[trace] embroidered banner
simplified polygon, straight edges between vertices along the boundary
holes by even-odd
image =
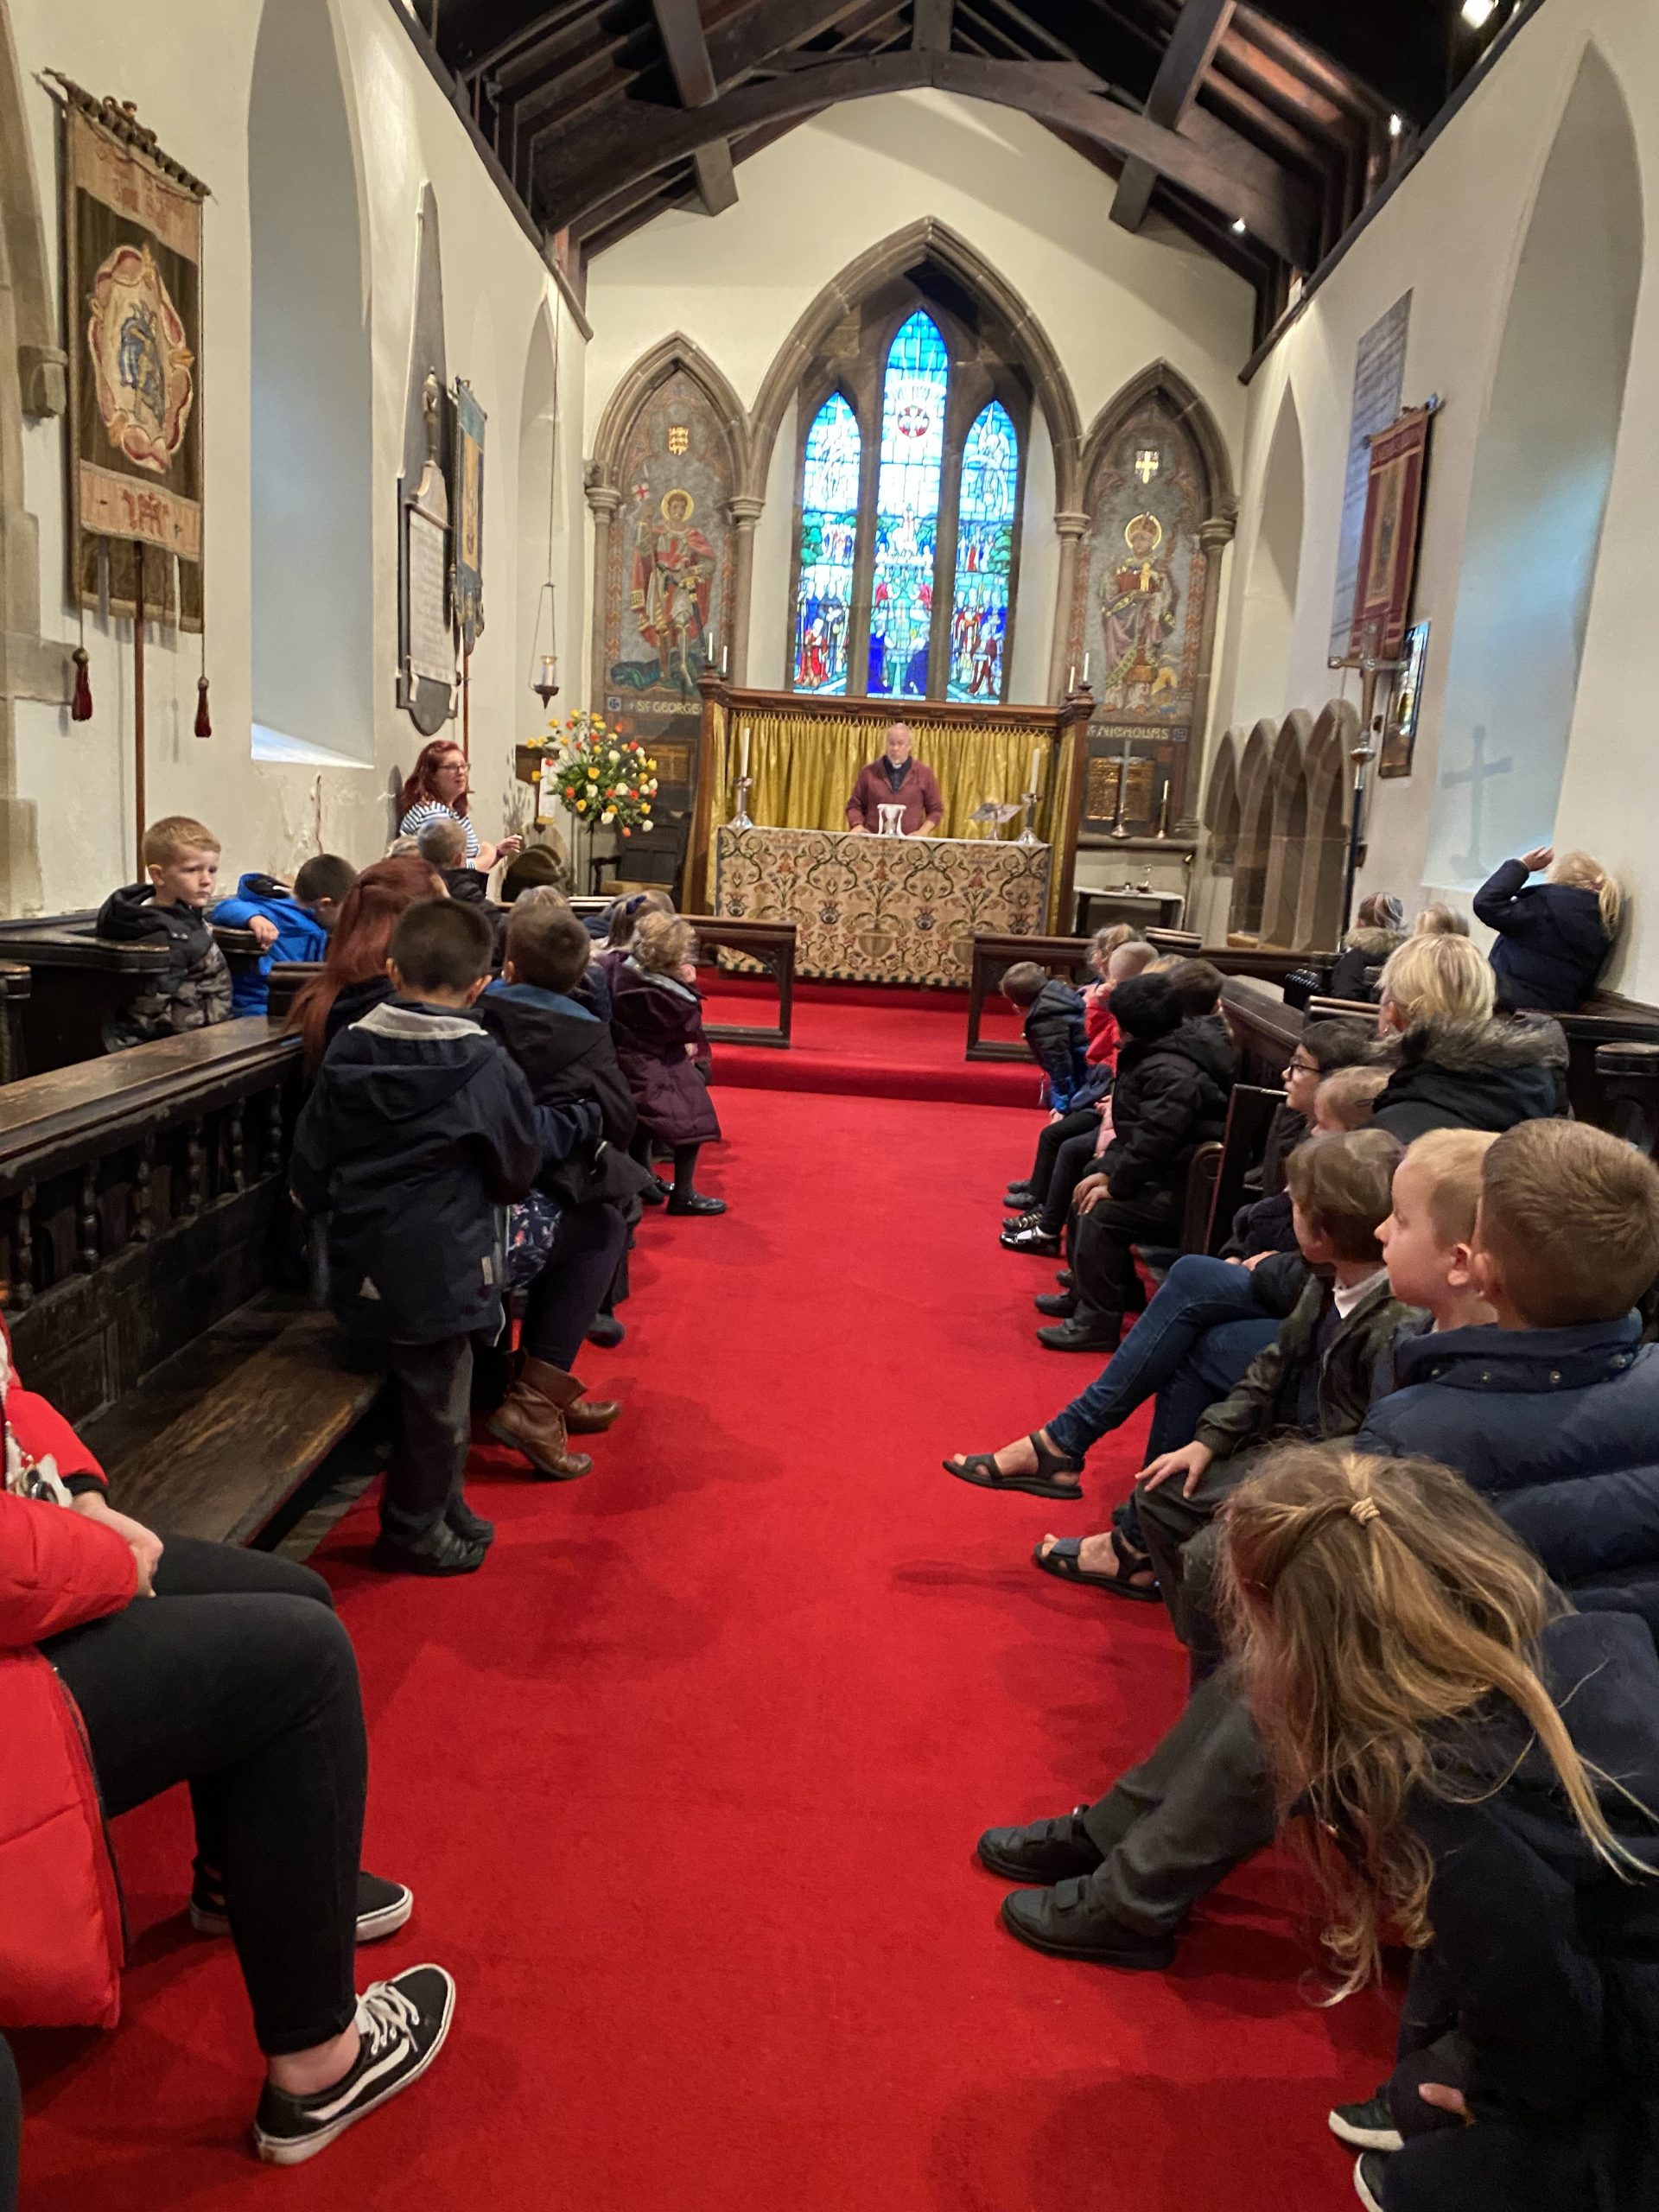
[[[1349,652],[1395,658],[1404,640],[1414,582],[1432,404],[1403,412],[1389,428],[1373,435],[1370,442],[1370,469],[1364,523],[1350,636]]]

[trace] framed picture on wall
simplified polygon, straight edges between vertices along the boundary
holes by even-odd
[[[1376,772],[1379,778],[1406,778],[1411,773],[1430,626],[1427,620],[1413,625],[1407,632],[1402,653],[1405,664],[1399,674],[1382,737]]]

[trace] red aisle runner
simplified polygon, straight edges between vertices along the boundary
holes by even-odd
[[[493,1448],[479,1454],[475,1500],[500,1526],[484,1573],[447,1586],[376,1578],[364,1567],[369,1516],[345,1523],[322,1556],[361,1659],[373,1751],[368,1863],[416,1886],[415,1923],[362,1961],[371,1973],[436,1957],[460,1978],[453,2042],[427,2082],[310,2165],[285,2176],[258,2171],[244,2146],[257,2065],[231,1955],[185,1929],[186,1814],[179,1796],[119,1825],[137,1952],[115,2037],[31,2041],[24,2212],[156,2212],[156,2207],[622,2212],[1273,2212],[1351,2202],[1346,2163],[1323,2126],[1332,2098],[1367,2094],[1385,2069],[1389,2024],[1370,2000],[1319,2012],[1298,1986],[1311,1954],[1283,1868],[1259,1864],[1213,1900],[1170,1976],[1126,1976],[1027,1953],[996,1927],[1000,1888],[970,1857],[981,1826],[1060,1811],[1096,1789],[1176,1711],[1183,1669],[1160,1614],[1060,1587],[1027,1563],[1037,1535],[1100,1525],[1098,1511],[981,1495],[938,1471],[944,1451],[990,1446],[1055,1408],[1090,1366],[1034,1347],[1028,1299],[1051,1272],[995,1249],[999,1194],[1035,1133],[1030,1111],[721,1090],[729,1145],[709,1157],[708,1182],[733,1202],[723,1221],[646,1220],[626,1345],[588,1368],[628,1408],[579,1485],[537,1485]],[[1130,1442],[1096,1455],[1090,1497],[1116,1499],[1135,1459]]]

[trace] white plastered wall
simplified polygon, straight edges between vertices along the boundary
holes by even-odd
[[[1138,235],[1109,224],[1113,181],[1029,118],[1001,108],[924,92],[850,103],[800,128],[741,164],[737,206],[714,219],[691,212],[664,214],[592,264],[587,302],[595,334],[587,357],[588,423],[639,356],[676,331],[693,339],[722,369],[747,408],[796,321],[829,281],[859,255],[919,218],[938,218],[1005,276],[1047,334],[1072,385],[1084,430],[1120,388],[1150,361],[1166,359],[1199,391],[1236,454],[1246,409],[1237,374],[1249,350],[1252,302],[1245,283],[1155,216]],[[1010,696],[1029,701],[1046,696],[1058,549],[1052,526],[1053,458],[1039,429],[1028,467]],[[783,682],[797,431],[791,411],[780,428],[756,541],[749,678],[762,686]]]
[[[1303,442],[1306,516],[1285,708],[1317,704],[1339,684],[1326,668],[1356,345],[1363,333],[1407,289],[1413,294],[1405,402],[1440,395],[1414,607],[1433,625],[1413,776],[1375,787],[1361,887],[1467,901],[1466,891],[1424,880],[1430,817],[1440,769],[1437,749],[1478,440],[1491,397],[1514,278],[1541,180],[1588,41],[1593,38],[1627,101],[1643,165],[1649,258],[1637,304],[1624,406],[1588,619],[1570,746],[1555,826],[1556,842],[1586,846],[1614,868],[1637,895],[1609,980],[1632,996],[1659,998],[1659,910],[1650,913],[1643,880],[1659,836],[1659,791],[1650,770],[1652,517],[1659,506],[1659,334],[1652,277],[1659,214],[1659,11],[1649,0],[1554,0],[1535,16],[1349,251],[1251,383],[1236,563],[1244,570],[1251,558],[1268,447],[1287,385],[1295,397]],[[1235,719],[1240,645],[1236,621],[1230,627],[1212,729]]]
[[[423,66],[386,0],[266,0],[270,6],[328,6],[346,86],[359,198],[337,218],[360,226],[372,362],[373,627],[372,728],[361,768],[276,766],[251,759],[249,105],[261,9],[255,0],[177,0],[143,11],[144,37],[130,37],[131,15],[105,0],[7,0],[28,87],[32,158],[50,239],[57,236],[55,109],[37,73],[53,67],[98,92],[131,99],[168,151],[210,185],[205,246],[208,648],[215,736],[204,743],[192,735],[199,642],[152,634],[148,660],[149,814],[187,811],[206,820],[224,840],[224,873],[292,866],[321,843],[364,864],[385,848],[390,786],[422,741],[396,703],[397,507],[416,268],[416,219],[423,184],[431,182],[441,212],[448,372],[470,378],[489,416],[485,497],[486,632],[473,661],[472,738],[477,815],[487,833],[515,801],[511,748],[521,719],[518,607],[518,439],[524,371],[537,314],[561,317],[559,607],[566,666],[580,666],[585,594],[580,518],[582,339],[536,248],[503,203],[455,115]],[[43,902],[51,909],[91,904],[133,872],[130,628],[107,629],[87,619],[96,717],[74,726],[65,709],[25,704],[18,713],[18,791],[39,801]],[[62,423],[32,423],[26,430],[27,504],[40,523],[44,631],[73,642],[76,623],[64,591]]]

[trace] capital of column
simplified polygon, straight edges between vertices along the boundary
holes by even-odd
[[[727,511],[734,524],[741,530],[753,530],[764,509],[765,499],[760,495],[739,493],[732,496],[727,502]]]
[[[1053,518],[1057,535],[1063,538],[1079,538],[1086,533],[1090,525],[1092,518],[1088,513],[1071,511],[1060,511],[1056,512]]]
[[[590,509],[596,516],[607,518],[613,517],[621,505],[623,495],[620,487],[601,482],[590,481],[584,487],[586,499]]]
[[[1200,522],[1197,533],[1200,549],[1207,554],[1216,551],[1231,541],[1236,532],[1237,512],[1236,502],[1229,505]]]

